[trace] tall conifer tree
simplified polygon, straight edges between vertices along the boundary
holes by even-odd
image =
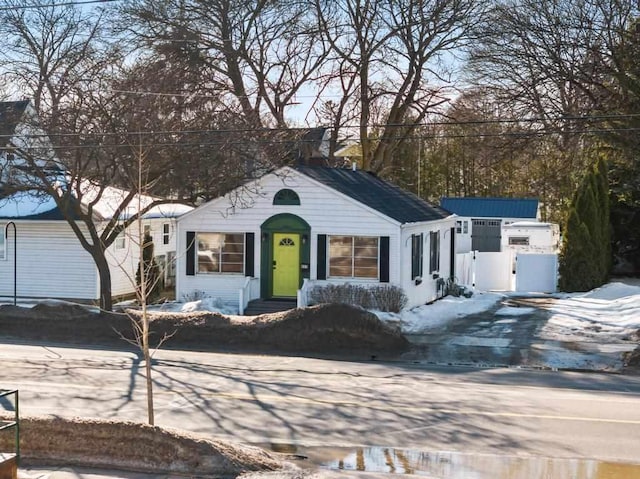
[[[560,289],[564,291],[587,291],[601,285],[608,280],[611,261],[611,249],[610,240],[608,183],[606,171],[606,163],[601,158],[584,178],[572,201],[569,215],[564,234],[563,248],[560,258]]]

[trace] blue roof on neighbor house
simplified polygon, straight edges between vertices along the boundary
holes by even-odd
[[[538,209],[538,199],[508,198],[487,198],[465,197],[462,198],[442,197],[440,206],[446,210],[459,216],[470,217],[523,218],[536,218]]]
[[[384,180],[372,173],[359,170],[337,168],[298,166],[296,170],[313,179],[403,224],[417,222],[439,220],[449,216],[448,212],[391,183]]]

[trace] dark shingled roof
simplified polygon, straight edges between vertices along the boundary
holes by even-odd
[[[441,200],[441,206],[445,209],[460,216],[471,217],[518,218],[534,219],[537,217],[538,199],[504,198],[487,198],[465,197],[461,198],[443,197]]]
[[[22,117],[29,102],[29,100],[22,100],[24,101],[4,102],[0,102],[0,145],[3,146],[7,145],[12,136],[14,135],[16,127]]]
[[[354,171],[348,169],[298,166],[296,170],[309,177],[385,215],[402,223],[408,223],[438,220],[449,216],[448,212],[421,199],[417,196],[368,172],[360,170]]]

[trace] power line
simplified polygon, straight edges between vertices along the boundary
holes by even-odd
[[[410,128],[414,129],[427,128],[435,126],[473,126],[511,124],[531,124],[547,122],[593,122],[597,123],[630,120],[640,118],[640,113],[631,113],[627,114],[575,116],[515,118],[472,120],[457,121],[453,120],[444,120],[429,122],[425,122],[413,125],[400,123],[393,124],[375,123],[368,124],[366,128],[384,128],[393,129]],[[73,132],[20,134],[21,138],[34,139],[43,138],[92,137],[135,136],[176,135],[221,134],[244,134],[248,133],[261,134],[266,134],[282,132],[301,133],[307,132],[314,127],[253,127],[249,128],[233,128],[182,130],[148,130],[113,132]],[[464,137],[501,136],[514,135],[518,136],[538,134],[543,131],[552,134],[574,134],[625,131],[635,131],[637,128],[617,127],[618,128],[594,129],[587,129],[563,131],[558,128],[548,128],[531,131],[524,130],[508,132],[486,133],[480,132],[472,134],[425,134],[411,137],[417,139],[431,137]],[[339,129],[346,130],[360,129],[361,125],[342,125]],[[1,134],[0,138],[12,139],[16,134]]]
[[[45,8],[53,8],[67,6],[79,6],[93,4],[107,3],[116,2],[122,0],[82,0],[78,1],[72,1],[56,3],[46,4],[25,5],[7,6],[0,7],[0,11],[19,10],[25,10]]]
[[[175,147],[191,148],[202,147],[224,147],[254,145],[285,145],[289,146],[311,142],[303,139],[252,139],[244,136],[240,139],[226,139],[210,141],[188,142],[175,141],[136,143],[114,143],[53,146],[52,150],[82,150],[104,148],[114,149],[119,148],[142,148]],[[442,134],[424,135],[392,136],[384,139],[388,141],[401,140],[437,140],[475,138],[537,138],[559,134],[558,130],[537,130],[535,131],[505,132],[488,134],[484,133],[470,134]],[[636,128],[588,129],[571,131],[570,134],[588,134],[607,133],[640,132],[640,127]],[[42,151],[48,149],[41,147],[26,147],[21,150],[30,151]],[[12,151],[16,149],[5,145],[4,147],[0,147],[0,151]]]

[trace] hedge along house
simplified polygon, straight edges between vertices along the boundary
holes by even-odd
[[[51,196],[33,192],[3,193],[2,187],[12,171],[9,166],[16,158],[7,158],[14,153],[10,145],[29,145],[37,141],[47,157],[55,158],[47,136],[37,125],[37,114],[28,100],[16,102],[0,102],[0,222],[0,300],[13,297],[14,291],[19,300],[52,298],[89,302],[100,301],[100,282],[97,268],[93,259],[85,249]],[[139,261],[138,234],[137,226],[134,222],[106,251],[111,278],[113,296],[129,295],[135,291],[135,273]],[[153,237],[156,258],[160,261],[165,260],[167,280],[171,281],[171,259],[175,257],[176,217],[193,208],[182,205],[160,205],[147,212],[142,221],[144,231]],[[94,221],[99,225],[107,222],[115,215],[116,207],[126,195],[126,191],[108,186],[102,193],[101,199],[94,206]],[[91,186],[87,183],[83,187],[85,193],[81,207],[86,207],[85,203],[94,199]],[[118,218],[124,220],[127,215],[137,211],[138,198],[134,197],[126,213]],[[153,198],[144,195],[140,197],[142,205],[149,205]],[[51,175],[64,175],[57,169],[51,169]],[[82,223],[76,222],[80,229],[86,231]]]
[[[178,220],[177,298],[184,298],[200,292],[234,306],[242,313],[250,300],[258,299],[296,299],[298,306],[307,306],[309,289],[327,284],[394,285],[402,289],[408,297],[408,308],[434,300],[443,293],[444,282],[453,272],[452,251],[455,218],[445,211],[367,172],[347,169],[301,166],[296,168],[284,167],[187,213]]]

